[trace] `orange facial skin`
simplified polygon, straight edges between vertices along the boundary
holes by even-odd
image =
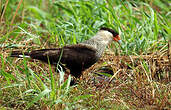
[[[116,37],[115,35],[114,39],[113,37],[114,41],[119,42],[121,40],[118,34]]]

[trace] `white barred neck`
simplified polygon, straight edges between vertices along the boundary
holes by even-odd
[[[102,54],[106,47],[107,46],[113,41],[113,37],[112,33],[109,32],[105,30],[100,30],[97,34],[88,40],[87,40],[80,44],[82,44],[87,45],[92,47],[96,49],[99,57],[101,57]]]
[[[108,45],[113,41],[113,36],[111,32],[104,30],[100,30],[95,36],[90,39],[90,40],[94,40],[102,44],[107,46]]]

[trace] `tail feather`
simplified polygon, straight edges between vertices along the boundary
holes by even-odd
[[[26,57],[30,57],[29,52],[25,52],[17,51],[12,51],[11,55],[9,56],[12,57],[16,57],[21,58]]]

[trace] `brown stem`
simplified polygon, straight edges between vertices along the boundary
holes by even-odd
[[[168,40],[168,56],[169,62],[170,70],[171,72],[171,40]]]
[[[20,0],[19,4],[18,5],[15,13],[12,19],[11,24],[12,25],[16,16],[17,13],[23,0]]]
[[[8,1],[10,0],[6,0],[6,2],[3,10],[1,11],[3,11],[1,16],[0,23],[1,24],[5,11],[8,4]]]

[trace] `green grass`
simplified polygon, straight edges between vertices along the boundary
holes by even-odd
[[[129,1],[121,0],[43,0],[25,0],[19,5],[20,0],[9,0],[7,6],[5,0],[0,0],[0,13],[1,11],[0,20],[0,78],[0,109],[5,109],[9,108],[18,109],[43,109],[41,108],[47,109],[51,108],[56,109],[72,109],[77,108],[86,109],[129,109],[148,108],[156,107],[169,109],[170,97],[169,93],[170,89],[170,83],[162,83],[150,78],[152,74],[149,66],[145,60],[141,65],[145,70],[138,74],[139,69],[132,67],[137,71],[131,76],[127,76],[128,79],[122,80],[125,78],[120,76],[115,80],[123,85],[117,87],[115,86],[107,92],[103,92],[103,90],[98,90],[82,81],[77,86],[71,87],[69,85],[71,78],[64,82],[64,72],[59,66],[60,74],[55,73],[54,69],[50,65],[39,62],[32,62],[27,59],[19,60],[9,57],[10,52],[17,49],[27,51],[45,48],[60,47],[69,44],[75,44],[88,39],[96,33],[101,26],[113,28],[119,32],[123,42],[121,47],[115,43],[112,45],[110,50],[116,54],[114,55],[123,55],[127,56],[132,55],[144,55],[161,52],[168,49],[167,45],[170,38],[171,40],[171,2],[168,0],[127,0]],[[169,78],[166,73],[159,73],[159,77],[167,76]],[[150,92],[145,97],[143,92]],[[143,77],[148,78],[145,81]],[[16,12],[17,7],[19,7],[18,11]],[[130,80],[134,77],[134,81]],[[12,24],[12,19],[14,20]]]

